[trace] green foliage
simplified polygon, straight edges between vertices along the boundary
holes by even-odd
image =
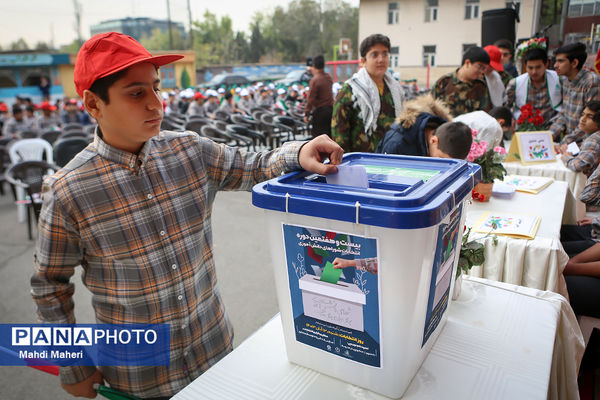
[[[358,9],[345,3],[332,10],[320,12],[320,2],[315,0],[292,0],[286,8],[278,5],[271,14],[261,13],[255,14],[248,29],[249,34],[233,31],[231,17],[225,16],[220,18],[206,9],[201,19],[192,22],[193,48],[198,66],[206,65],[269,62],[303,62],[305,58],[320,54],[331,54],[332,47],[339,43],[340,38],[350,38],[353,43],[354,52],[353,57],[357,55],[358,21]],[[173,30],[173,48],[169,45],[169,34],[155,29],[151,35],[142,38],[140,43],[150,50],[175,50],[188,48],[179,31]]]
[[[489,149],[480,157],[473,161],[481,166],[482,182],[485,183],[493,183],[495,179],[503,180],[504,176],[507,172],[502,163],[506,156],[497,152],[493,149]]]
[[[8,49],[11,50],[16,51],[25,50],[29,50],[29,46],[25,40],[24,38],[20,38],[15,41],[9,44],[9,45]]]
[[[79,50],[81,47],[81,45],[78,39],[74,39],[70,44],[64,45],[60,47],[59,52],[73,54],[77,54]]]
[[[181,87],[186,88],[190,87],[191,85],[191,79],[187,71],[187,68],[184,68],[181,74],[181,78],[180,79],[181,83]]]
[[[164,32],[157,28],[153,30],[151,35],[143,35],[140,42],[146,49],[151,50],[181,50],[186,48],[185,43],[180,31],[172,28],[172,34],[173,46],[171,47],[170,43],[169,34],[168,32]]]
[[[469,241],[469,237],[472,229],[470,226],[467,231],[463,234],[459,256],[458,266],[457,268],[456,277],[463,273],[467,273],[474,265],[482,265],[485,261],[484,245],[476,240]],[[494,230],[498,227],[496,223],[492,223],[492,230],[485,235],[482,239],[487,238],[491,233]],[[497,235],[492,236],[493,245],[496,246],[498,242]]]

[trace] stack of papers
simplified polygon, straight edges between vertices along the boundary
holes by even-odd
[[[526,176],[515,175],[511,175],[504,178],[504,183],[505,183],[514,187],[516,191],[528,193],[536,194],[548,186],[553,183],[553,179],[548,177]]]
[[[481,217],[474,226],[473,231],[483,233],[489,233],[514,237],[517,238],[534,239],[536,235],[541,219],[539,216],[497,212],[486,211]]]

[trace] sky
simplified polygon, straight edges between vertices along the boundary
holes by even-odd
[[[70,43],[76,38],[74,10],[74,0],[28,0],[14,1],[0,0],[0,14],[2,18],[2,35],[0,35],[0,46],[5,47],[22,36],[32,48],[38,41],[50,42],[53,35],[55,48]],[[81,5],[81,30],[84,40],[90,37],[90,26],[104,20],[127,17],[149,17],[159,19],[167,19],[167,0],[78,0]],[[232,19],[234,31],[247,31],[253,15],[257,12],[271,13],[276,6],[286,6],[291,0],[189,0],[193,20],[199,20],[207,9],[219,17],[229,15]],[[183,22],[187,28],[188,15],[187,0],[170,0],[171,20],[179,22]],[[358,6],[360,0],[345,0],[351,5]]]

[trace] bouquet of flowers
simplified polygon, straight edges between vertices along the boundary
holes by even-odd
[[[516,50],[516,59],[522,59],[524,55],[527,51],[535,48],[539,48],[545,50],[547,49],[547,42],[546,38],[531,38],[519,44]]]
[[[518,126],[516,131],[534,131],[543,129],[544,120],[539,109],[534,109],[530,103],[527,103],[520,108],[521,114],[517,121]]]
[[[483,140],[477,140],[477,130],[472,130],[473,140],[469,154],[467,156],[467,161],[475,163],[481,166],[482,179],[482,183],[493,183],[495,179],[503,180],[506,171],[501,161],[504,161],[506,154],[506,150],[500,146],[488,149],[488,144]]]

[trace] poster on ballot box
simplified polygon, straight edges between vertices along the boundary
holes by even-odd
[[[292,310],[294,321],[295,339],[299,342],[349,360],[373,367],[382,367],[381,351],[378,258],[378,244],[377,239],[309,227],[283,224],[283,233]]]

